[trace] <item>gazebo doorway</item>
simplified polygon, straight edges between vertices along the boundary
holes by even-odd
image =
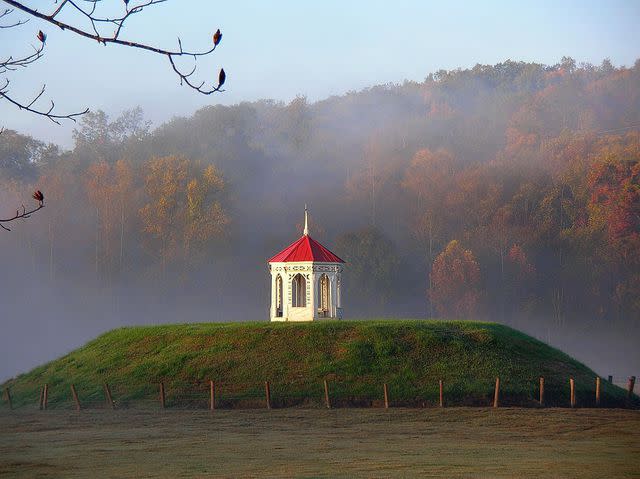
[[[331,285],[329,277],[325,274],[322,274],[318,282],[318,316],[324,318],[330,317],[332,308],[331,307]]]

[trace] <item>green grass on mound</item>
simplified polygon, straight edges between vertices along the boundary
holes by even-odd
[[[10,387],[15,406],[37,406],[41,385],[49,384],[49,404],[54,407],[69,407],[71,383],[75,384],[82,401],[90,407],[103,403],[103,382],[109,382],[118,405],[137,405],[157,399],[158,383],[165,382],[168,406],[206,406],[209,378],[217,382],[217,401],[220,406],[248,405],[262,401],[265,381],[270,381],[273,405],[319,403],[323,397],[323,380],[328,379],[333,404],[376,405],[382,400],[382,384],[387,382],[392,405],[433,405],[438,403],[438,379],[444,380],[444,393],[446,405],[490,405],[495,378],[501,378],[501,404],[506,405],[534,405],[538,397],[538,377],[545,376],[546,404],[567,406],[569,401],[569,377],[575,378],[578,406],[594,405],[595,373],[566,354],[516,330],[494,323],[457,321],[377,320],[372,321],[325,321],[310,323],[210,323],[121,328],[105,333],[83,347],[5,383],[1,388]],[[603,380],[603,406],[624,405],[625,392]]]

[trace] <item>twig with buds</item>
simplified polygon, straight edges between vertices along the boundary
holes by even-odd
[[[11,229],[5,226],[3,223],[8,223],[20,219],[24,219],[29,218],[31,214],[38,211],[44,207],[44,195],[40,190],[36,190],[32,196],[38,203],[37,207],[31,210],[27,211],[24,205],[22,205],[21,209],[22,210],[18,209],[13,217],[5,219],[0,219],[0,227],[7,231],[11,231]]]
[[[129,0],[123,0],[124,10],[119,16],[105,16],[99,14],[103,3],[99,0],[56,0],[51,13],[47,14],[26,5],[24,1],[10,0],[2,0],[11,7],[0,12],[0,28],[12,28],[25,24],[28,20],[21,20],[11,23],[2,23],[2,19],[17,10],[56,26],[63,30],[72,32],[80,36],[94,40],[104,45],[113,44],[139,49],[166,56],[173,71],[178,75],[181,85],[186,85],[200,93],[207,95],[221,91],[227,75],[222,68],[218,74],[218,82],[207,85],[205,81],[199,83],[191,80],[197,68],[196,62],[197,58],[211,54],[221,42],[222,34],[219,29],[212,35],[213,47],[202,51],[184,50],[180,38],[178,38],[178,50],[164,49],[143,43],[125,40],[120,37],[126,22],[131,16],[167,0],[152,0],[133,2]],[[33,106],[45,92],[45,85],[32,101],[21,101],[9,95],[9,79],[5,77],[4,85],[0,86],[0,100],[5,99],[21,109],[47,118],[59,125],[61,120],[77,121],[75,117],[88,113],[89,109],[69,114],[59,114],[54,112],[55,104],[52,100],[49,109],[39,108]],[[41,58],[47,41],[47,34],[40,29],[36,36],[39,42],[33,53],[16,59],[10,56],[4,60],[0,59],[0,75],[5,75],[21,67],[25,67]],[[80,19],[76,25],[60,20],[62,10],[74,12],[76,18],[84,19],[84,23]],[[190,71],[185,71],[176,61],[176,57],[193,58],[194,64]],[[109,32],[103,32],[105,26],[113,29]]]

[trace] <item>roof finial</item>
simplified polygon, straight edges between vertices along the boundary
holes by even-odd
[[[308,224],[308,219],[307,206],[305,203],[305,216],[304,233],[303,231],[304,236],[308,236],[309,235]]]

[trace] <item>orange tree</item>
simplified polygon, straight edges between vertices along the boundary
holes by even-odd
[[[480,269],[474,255],[470,250],[464,249],[457,240],[452,240],[436,258],[433,264],[431,275],[431,286],[428,292],[429,297],[436,307],[439,313],[446,316],[469,317],[476,315],[480,298],[479,282],[480,278]]]

